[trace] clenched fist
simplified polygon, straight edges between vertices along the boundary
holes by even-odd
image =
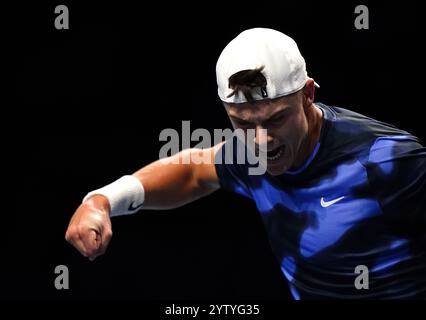
[[[111,220],[109,216],[110,206],[107,198],[100,195],[95,195],[80,205],[72,217],[65,236],[66,240],[70,243],[83,255],[92,261],[97,257],[105,253],[112,236]]]

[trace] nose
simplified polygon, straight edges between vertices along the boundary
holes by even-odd
[[[272,136],[269,135],[266,129],[261,126],[256,126],[256,134],[254,140],[255,144],[259,146],[260,147],[267,149],[267,144],[268,144],[272,143],[273,139]]]

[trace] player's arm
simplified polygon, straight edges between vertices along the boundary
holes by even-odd
[[[66,232],[66,240],[85,256],[92,259],[104,253],[112,236],[112,231],[110,217],[135,212],[142,208],[149,209],[169,209],[178,207],[212,193],[219,188],[219,180],[216,172],[214,159],[216,153],[221,147],[222,143],[208,149],[187,149],[169,158],[156,161],[139,170],[130,176],[124,176],[111,184],[88,194],[72,217]],[[193,156],[203,159],[211,160],[198,163],[194,163]]]
[[[187,149],[165,160],[172,163],[165,164],[163,160],[158,160],[141,169],[134,174],[142,183],[145,189],[146,196],[143,207],[146,209],[154,209],[158,210],[175,208],[196,200],[211,193],[219,188],[219,181],[216,173],[214,161],[215,153],[220,147],[219,145],[212,148],[206,149]],[[197,164],[191,161],[191,164],[182,164],[187,159],[194,158],[196,156],[200,159],[209,159],[208,163],[201,163]]]

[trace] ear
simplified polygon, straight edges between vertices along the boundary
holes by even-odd
[[[308,79],[305,86],[303,90],[304,96],[305,107],[311,106],[314,101],[315,93],[315,87],[314,80],[312,79]]]

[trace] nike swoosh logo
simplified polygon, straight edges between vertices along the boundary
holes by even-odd
[[[132,202],[129,207],[128,209],[129,211],[133,211],[139,209],[141,206],[142,208],[143,203],[139,204],[141,205],[134,206],[134,202]]]
[[[323,197],[321,197],[321,206],[325,208],[330,206],[341,200],[345,198],[345,196],[341,196],[343,197],[340,197],[336,199],[329,201],[325,201]]]

